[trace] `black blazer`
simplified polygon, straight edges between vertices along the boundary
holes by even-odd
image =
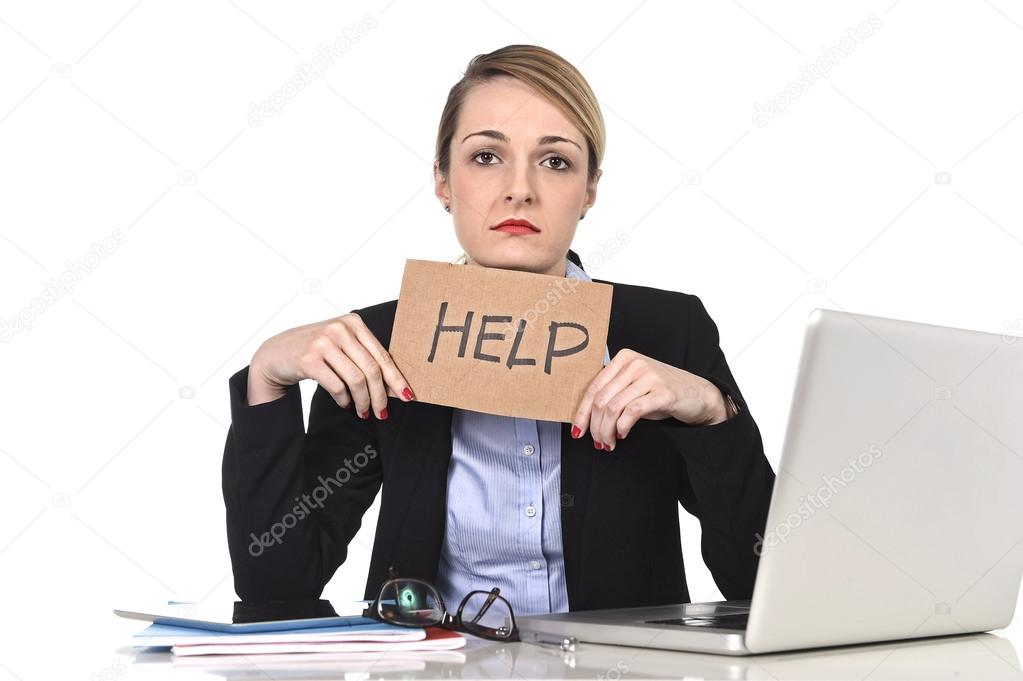
[[[754,547],[763,531],[774,478],[757,425],[734,380],[719,345],[718,329],[699,298],[690,294],[594,279],[614,286],[607,345],[611,358],[625,347],[706,378],[735,399],[740,412],[727,421],[712,426],[692,426],[673,419],[658,421],[641,419],[613,453],[595,450],[589,435],[576,440],[570,437],[570,424],[562,424],[561,480],[563,549],[570,610],[576,610],[689,602],[678,523],[678,503],[701,521],[703,557],[725,599],[750,598],[758,559]],[[237,595],[246,600],[318,597],[347,554],[347,546],[360,527],[363,515],[382,487],[382,497],[364,598],[375,598],[392,565],[401,576],[435,580],[445,525],[447,471],[452,449],[450,407],[389,398],[387,420],[361,419],[350,409],[341,409],[322,386],[316,385],[306,433],[298,384],[272,403],[247,405],[247,366],[229,379],[232,421],[226,442],[222,469],[228,540]],[[355,310],[385,347],[389,346],[397,300]]]

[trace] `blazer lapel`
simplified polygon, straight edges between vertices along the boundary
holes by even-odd
[[[595,452],[587,436],[576,440],[571,437],[571,424],[563,423],[561,430],[561,516],[563,555],[565,566],[566,585],[570,609],[575,609],[580,602],[580,576],[583,568],[582,561],[582,542],[592,469]]]
[[[571,423],[563,423],[561,429],[561,515],[563,554],[565,564],[566,584],[570,609],[575,610],[584,602],[581,589],[584,566],[584,529],[587,525],[586,520],[587,509],[591,507],[589,500],[592,493],[593,467],[596,457],[603,453],[593,449],[592,438],[588,434],[577,440],[571,437]],[[625,342],[619,317],[616,313],[613,299],[609,323],[607,344],[609,356],[612,360]],[[593,282],[613,284],[594,278]]]
[[[400,566],[399,574],[435,581],[442,547],[446,517],[447,472],[452,450],[451,427],[453,408],[429,403],[409,403],[402,405],[405,411],[397,434],[395,450],[404,460],[391,468],[395,479],[388,482],[396,497],[395,513],[389,517],[399,520],[398,539],[392,546],[392,553],[387,564]]]

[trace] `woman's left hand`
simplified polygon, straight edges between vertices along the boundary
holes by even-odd
[[[626,348],[618,352],[608,365],[601,370],[587,388],[572,422],[572,437],[579,438],[589,429],[597,449],[613,451],[616,440],[626,437],[633,426],[641,418],[656,420],[671,418],[693,425],[712,425],[727,419],[727,413],[723,396],[717,386],[701,377]]]

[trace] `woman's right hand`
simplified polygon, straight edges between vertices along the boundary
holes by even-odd
[[[313,379],[329,393],[342,408],[354,405],[361,418],[368,418],[370,408],[379,419],[387,419],[387,397],[391,396],[410,401],[414,396],[405,378],[397,368],[388,352],[356,313],[352,312],[339,317],[290,329],[268,339],[258,348],[250,363],[248,378],[248,402],[250,406],[268,402],[283,396],[288,387],[304,379]]]

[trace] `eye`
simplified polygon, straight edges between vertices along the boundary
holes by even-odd
[[[566,158],[558,156],[553,156],[544,160],[544,164],[549,161],[556,162],[556,165],[550,166],[546,166],[557,171],[565,171],[572,167]]]
[[[495,154],[490,151],[484,150],[478,152],[471,157],[474,162],[477,158],[486,157],[492,159],[497,158]],[[477,162],[480,165],[486,166],[493,165],[495,163],[487,162],[481,163]]]

